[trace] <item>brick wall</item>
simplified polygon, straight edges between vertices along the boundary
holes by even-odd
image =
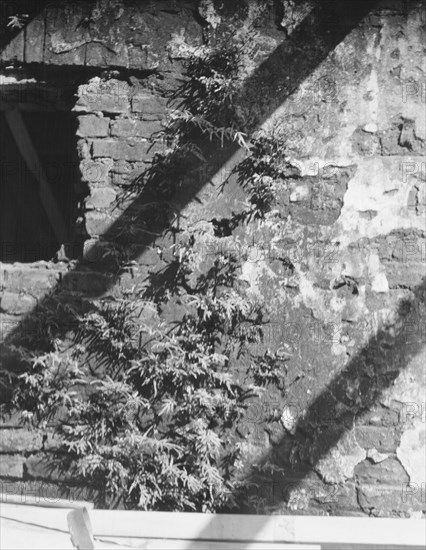
[[[285,513],[416,516],[425,511],[424,446],[425,417],[424,330],[425,226],[425,152],[424,9],[420,3],[383,1],[359,20],[350,12],[334,22],[330,34],[315,24],[318,8],[313,1],[296,6],[285,1],[257,12],[255,4],[241,1],[235,9],[221,11],[217,3],[203,2],[197,17],[187,4],[161,3],[161,8],[128,8],[120,15],[106,11],[96,23],[96,29],[110,17],[115,55],[85,38],[86,58],[80,50],[60,52],[59,44],[77,41],[57,10],[60,38],[50,30],[39,50],[45,64],[119,67],[113,74],[81,78],[72,111],[79,121],[76,140],[82,182],[87,189],[82,218],[76,221],[86,240],[83,258],[71,262],[1,265],[1,309],[3,334],[10,345],[35,307],[48,303],[87,305],[92,300],[117,296],[162,264],[155,249],[167,250],[168,239],[147,240],[143,230],[135,229],[132,275],[119,275],[100,261],[106,246],[135,215],[143,216],[143,205],[117,201],[163,146],[156,137],[168,115],[168,94],[179,85],[185,51],[202,40],[201,16],[209,32],[224,26],[240,29],[257,17],[255,37],[259,45],[255,65],[247,67],[247,80],[239,99],[260,128],[283,132],[292,168],[276,208],[263,223],[250,223],[239,235],[243,278],[252,293],[272,304],[273,315],[267,337],[270,348],[281,348],[289,357],[289,369],[296,382],[285,396],[268,395],[259,408],[248,409],[246,426],[248,462],[273,463],[279,470],[254,480],[246,496],[259,512],[278,508]],[[51,488],[67,479],[50,468],[49,452],[54,444],[48,431],[33,433],[17,426],[12,418],[1,429],[1,476],[10,492],[24,490],[19,482]],[[233,180],[219,196],[220,175],[197,189],[197,200],[180,201],[181,229],[228,219],[244,198]],[[119,31],[130,17],[138,17],[149,30],[146,47],[136,46],[135,34],[118,39]],[[220,151],[205,170],[212,176],[219,165],[226,172],[235,162],[229,151]],[[236,244],[226,238],[212,239],[204,254],[214,254]],[[2,353],[5,363],[19,362],[8,345]],[[15,43],[15,53],[2,53],[21,62],[28,61]],[[266,419],[272,410],[279,410],[281,422],[270,423]],[[66,17],[80,17],[78,9],[66,11]],[[42,24],[51,25],[52,12],[46,13]]]

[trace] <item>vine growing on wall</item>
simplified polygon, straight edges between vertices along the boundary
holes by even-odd
[[[206,254],[206,246],[214,245],[219,238],[214,223],[206,221],[188,230],[170,225],[174,242],[160,269],[151,272],[143,283],[118,299],[99,300],[84,316],[71,311],[77,322],[73,345],[65,349],[60,339],[52,337],[49,345],[31,353],[23,345],[22,356],[27,368],[20,376],[13,398],[13,405],[23,411],[24,420],[39,427],[53,421],[60,443],[54,457],[61,466],[74,472],[75,478],[98,488],[98,505],[110,507],[121,506],[146,510],[179,510],[216,511],[238,504],[239,491],[244,487],[246,448],[244,430],[246,411],[251,400],[260,399],[267,388],[274,387],[284,394],[287,390],[286,359],[268,349],[263,340],[264,328],[268,320],[268,309],[264,301],[251,295],[241,281],[241,258],[232,253]],[[274,200],[274,180],[281,178],[285,159],[273,139],[260,137],[249,144],[240,124],[236,100],[241,51],[234,42],[198,50],[188,61],[188,79],[178,95],[184,99],[172,116],[165,137],[170,146],[168,152],[157,156],[152,166],[135,183],[131,191],[150,198],[145,224],[146,230],[168,220],[167,207],[179,183],[203,155],[196,143],[203,136],[222,145],[235,141],[247,148],[248,156],[237,169],[238,179],[248,196],[248,209],[236,216],[235,224],[263,219]]]

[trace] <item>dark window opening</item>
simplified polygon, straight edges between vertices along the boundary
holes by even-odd
[[[24,143],[18,144],[5,113],[0,113],[0,262],[33,262],[43,260],[53,260],[63,244],[68,257],[76,257],[78,248],[75,239],[75,225],[77,214],[78,197],[75,190],[80,179],[76,143],[76,129],[77,123],[74,116],[68,112],[21,112],[20,114],[31,143],[30,147],[35,154],[37,170],[30,170],[23,151]],[[45,174],[48,185],[48,194],[54,198],[55,208],[55,216],[60,219],[65,232],[65,243],[59,240],[58,232],[52,225],[52,212],[47,211],[45,199],[43,202],[40,180],[36,173],[40,170]]]

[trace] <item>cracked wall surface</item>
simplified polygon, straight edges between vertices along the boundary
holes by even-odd
[[[242,260],[240,279],[249,294],[267,302],[273,314],[266,335],[266,345],[287,355],[289,372],[295,381],[285,396],[269,394],[246,421],[247,461],[272,463],[277,470],[266,474],[247,496],[247,506],[264,512],[277,508],[286,513],[392,516],[421,516],[425,511],[425,335],[424,284],[426,256],[425,239],[425,17],[422,3],[381,1],[291,93],[284,93],[280,101],[279,66],[262,64],[281,44],[286,44],[315,9],[315,2],[265,2],[262,10],[256,2],[221,3],[212,0],[199,3],[166,1],[141,3],[99,2],[91,10],[85,3],[50,6],[30,22],[24,39],[18,35],[2,52],[1,61],[15,66],[0,77],[3,101],[14,104],[7,87],[21,85],[27,63],[58,67],[108,68],[113,73],[86,76],[77,82],[72,110],[79,123],[76,138],[81,180],[87,191],[78,226],[86,241],[83,262],[40,262],[32,264],[1,264],[1,300],[2,332],[5,339],[46,295],[55,291],[60,302],[82,302],[116,296],[162,266],[171,242],[161,236],[138,257],[138,216],[143,218],[143,206],[133,206],[136,259],[131,276],[99,271],[94,267],[114,234],[115,223],[132,200],[124,197],[129,185],[165,146],[156,138],[172,107],[167,98],[183,79],[183,61],[202,40],[205,32],[219,32],[224,26],[239,31],[255,20],[256,59],[247,61],[247,77],[253,79],[240,98],[243,108],[261,117],[273,88],[275,107],[261,123],[263,131],[284,134],[290,170],[285,182],[276,182],[277,203],[262,222],[253,222],[229,236],[218,237],[214,220],[228,220],[246,198],[232,177],[222,194],[218,194],[218,176],[179,211],[180,228],[200,231],[199,270],[217,253],[237,249]],[[1,479],[12,492],[23,482],[58,483],[64,479],[47,472],[44,462],[54,441],[17,427],[12,418],[1,430]],[[298,75],[288,72],[288,91]],[[300,56],[311,37],[296,46]],[[6,346],[3,361],[15,360]],[[275,410],[281,422],[268,420]],[[174,303],[166,314],[172,319]]]

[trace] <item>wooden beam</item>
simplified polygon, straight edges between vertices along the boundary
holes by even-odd
[[[61,245],[67,242],[67,232],[65,224],[57,202],[51,191],[50,184],[44,171],[36,150],[19,111],[15,110],[5,110],[4,114],[19,151],[27,166],[38,182],[40,191],[40,198],[54,232],[56,238]]]

